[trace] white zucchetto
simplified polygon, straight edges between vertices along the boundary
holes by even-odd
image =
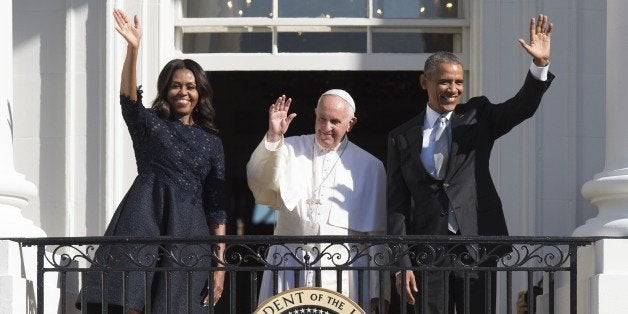
[[[318,102],[320,103],[320,100],[323,96],[328,95],[334,95],[339,97],[346,101],[349,105],[355,114],[356,108],[355,102],[348,92],[345,91],[341,89],[332,89],[323,93],[320,97]]]

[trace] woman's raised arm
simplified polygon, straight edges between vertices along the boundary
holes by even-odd
[[[113,13],[116,23],[115,28],[123,37],[127,43],[127,52],[121,76],[120,94],[129,97],[132,101],[137,101],[137,79],[136,74],[137,56],[139,48],[141,36],[142,35],[141,31],[139,18],[135,15],[132,24],[130,21],[122,10],[115,8]]]

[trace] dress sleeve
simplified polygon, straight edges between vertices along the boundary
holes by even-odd
[[[155,125],[155,123],[158,118],[155,111],[144,107],[142,101],[143,100],[141,86],[137,90],[137,101],[132,101],[129,96],[120,95],[120,100],[122,115],[131,136],[133,138],[143,137],[149,130],[149,125]]]
[[[227,214],[225,210],[225,177],[224,152],[222,142],[216,137],[214,143],[211,144],[214,153],[210,159],[210,170],[203,184],[203,205],[208,226],[213,229],[214,228],[221,224],[225,224],[227,219]]]

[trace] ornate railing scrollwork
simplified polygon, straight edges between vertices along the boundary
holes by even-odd
[[[495,260],[498,267],[513,269],[529,266],[555,268],[567,268],[569,259],[574,253],[569,250],[572,245],[580,246],[589,243],[586,238],[559,238],[555,240],[548,238],[519,237],[515,239],[487,237],[424,237],[420,236],[396,237],[304,237],[246,236],[242,237],[226,236],[201,239],[170,239],[120,238],[110,239],[105,237],[89,238],[49,238],[45,241],[34,239],[25,240],[24,245],[45,245],[50,254],[45,256],[46,268],[57,269],[76,268],[77,264],[100,268],[114,268],[123,261],[139,268],[154,268],[163,265],[188,268],[205,267],[210,264],[214,267],[224,267],[234,270],[244,265],[255,265],[261,269],[279,269],[288,263],[291,268],[336,267],[350,268],[357,264],[370,268],[377,267],[389,270],[399,266],[404,258],[410,260],[415,268],[434,268],[447,262],[461,268],[480,267],[484,261]],[[219,254],[221,242],[225,244],[224,254]]]

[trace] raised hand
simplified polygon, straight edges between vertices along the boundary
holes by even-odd
[[[134,16],[133,25],[122,10],[118,9],[114,9],[113,15],[116,21],[115,29],[120,33],[127,42],[129,46],[135,48],[139,47],[141,36],[142,34],[139,19],[137,15]]]
[[[291,102],[291,98],[286,99],[286,95],[282,95],[277,99],[275,103],[270,106],[269,111],[269,129],[267,133],[267,137],[268,141],[273,142],[278,142],[286,132],[291,122],[297,114],[295,113],[288,114],[289,109]]]
[[[530,44],[526,43],[522,38],[518,40],[521,45],[532,57],[536,66],[545,66],[549,63],[550,55],[551,33],[554,24],[548,22],[548,16],[539,14],[538,19],[531,18],[530,23]]]

